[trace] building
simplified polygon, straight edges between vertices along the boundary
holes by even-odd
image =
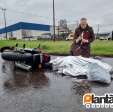
[[[63,28],[67,28],[67,22],[65,18],[64,20],[60,20],[59,23],[59,27]]]
[[[104,33],[100,33],[96,34],[97,39],[104,40],[111,40],[112,38],[112,33],[108,32],[102,32]]]
[[[10,38],[22,39],[29,38],[36,39],[40,37],[41,37],[41,35],[49,33],[51,33],[51,26],[49,25],[42,24],[28,23],[24,22],[21,22],[8,26],[5,28],[0,29],[0,38],[5,38],[6,34],[7,31],[7,37]]]

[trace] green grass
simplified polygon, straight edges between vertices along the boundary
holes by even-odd
[[[50,41],[44,40],[46,41],[40,40],[34,41],[18,40],[0,40],[0,47],[9,46],[13,46],[17,43],[19,43],[19,44],[21,48],[24,43],[26,44],[26,47],[33,48],[37,47],[40,43],[41,47],[42,48],[47,52],[51,54],[64,55],[69,54],[70,47],[72,42],[68,41],[55,41],[57,42]],[[96,41],[92,43],[91,50],[92,55],[108,56],[113,56],[113,41],[109,41],[105,40],[101,41],[100,40],[96,40]]]
[[[97,40],[92,44],[91,49],[93,55],[100,55],[109,56],[113,56],[113,41],[101,40]]]

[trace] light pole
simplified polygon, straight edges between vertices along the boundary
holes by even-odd
[[[6,16],[6,9],[4,8],[2,8],[4,18],[4,22],[6,35],[6,40],[7,38],[7,29]]]
[[[3,11],[4,21],[5,30],[6,36],[5,36],[7,40],[7,28],[6,15],[6,10],[7,9],[3,8],[0,7],[1,10]]]
[[[55,1],[53,0],[53,38],[54,42],[56,38],[55,29]]]

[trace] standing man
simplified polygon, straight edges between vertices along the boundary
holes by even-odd
[[[74,40],[72,45],[71,48],[71,55],[76,56],[80,55],[84,57],[90,57],[90,47],[91,41],[92,43],[95,39],[94,31],[93,31],[92,27],[89,26],[87,22],[87,19],[85,18],[81,18],[80,23],[78,28],[76,28],[74,36]]]

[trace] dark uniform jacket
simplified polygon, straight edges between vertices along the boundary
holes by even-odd
[[[90,43],[94,41],[95,39],[94,31],[93,31],[92,27],[91,27],[87,25],[88,26],[84,29],[83,29],[79,26],[75,31],[74,37],[74,41],[71,47],[71,55],[77,56],[80,55],[84,57],[90,57]],[[83,32],[83,38],[89,41],[88,43],[82,43],[82,41],[80,41],[77,43],[76,44],[76,39],[80,38],[79,37]]]

